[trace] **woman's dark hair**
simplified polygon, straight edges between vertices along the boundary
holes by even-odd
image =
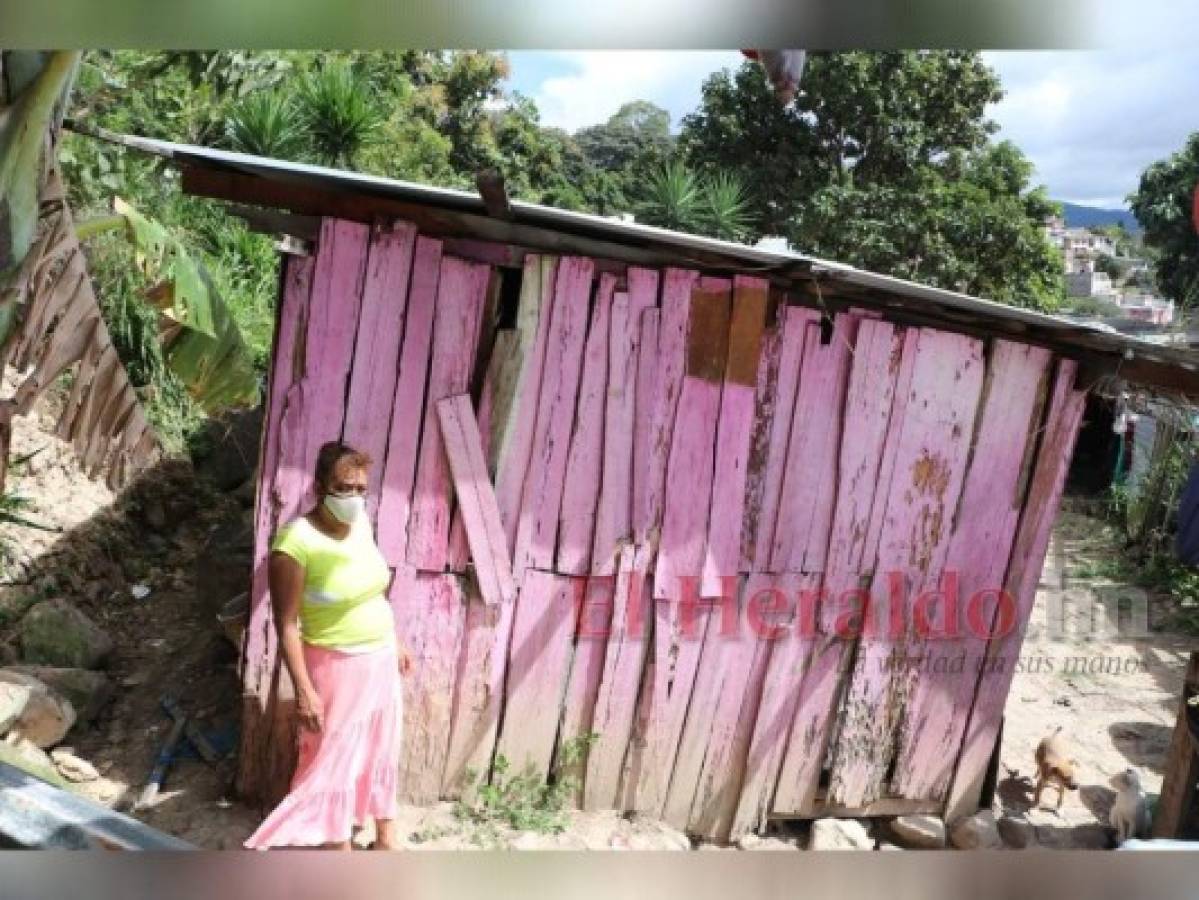
[[[333,441],[323,444],[318,453],[315,470],[315,477],[318,485],[326,485],[336,465],[343,460],[348,460],[352,467],[366,469],[373,463],[371,457],[367,454],[339,441]]]

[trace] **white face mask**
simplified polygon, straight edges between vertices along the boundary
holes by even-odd
[[[329,494],[324,497],[324,504],[327,510],[337,519],[343,523],[350,524],[365,511],[365,499],[362,495],[338,496]]]

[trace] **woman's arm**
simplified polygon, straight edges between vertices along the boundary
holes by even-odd
[[[320,699],[311,682],[304,659],[298,621],[305,574],[302,565],[285,553],[271,552],[268,564],[268,581],[276,626],[285,662],[296,691],[297,712],[301,726],[319,732],[323,725],[323,709]]]

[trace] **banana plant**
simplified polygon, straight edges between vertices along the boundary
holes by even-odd
[[[9,337],[17,300],[10,288],[35,239],[39,213],[39,198],[45,179],[45,154],[71,88],[80,57],[79,51],[61,51],[46,54],[32,51],[5,51],[0,56],[0,213],[0,346]]]
[[[183,244],[162,224],[145,216],[119,197],[114,199],[114,213],[80,222],[75,229],[80,242],[113,230],[123,233],[134,247],[138,270],[152,284],[144,296],[159,309],[162,320],[160,334],[165,362],[204,410],[211,413],[227,407],[255,405],[259,398],[259,382],[251,355],[229,309],[201,261],[187,251]]]

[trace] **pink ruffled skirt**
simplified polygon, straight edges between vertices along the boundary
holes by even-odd
[[[346,653],[304,644],[304,656],[310,677],[324,707],[324,725],[320,733],[300,728],[297,766],[288,794],[244,843],[249,850],[283,846],[310,846],[349,840],[353,826],[363,824],[367,818],[388,819],[395,817],[402,716],[402,696],[396,649],[388,648],[366,653]]]

